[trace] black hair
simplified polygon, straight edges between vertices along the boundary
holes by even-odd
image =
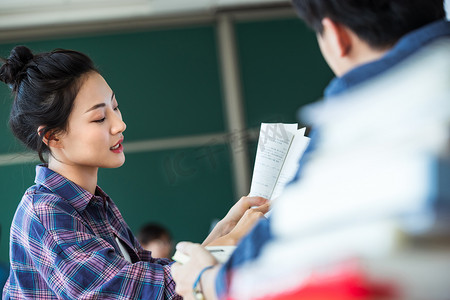
[[[161,225],[156,223],[149,223],[141,227],[141,228],[138,233],[137,236],[138,241],[143,245],[149,243],[149,242],[154,240],[159,239],[164,236],[166,236],[170,241],[172,238],[170,232],[165,228]]]
[[[297,12],[300,18],[304,20],[314,31],[321,34],[323,31],[322,20],[326,17],[345,26],[351,30],[361,39],[366,42],[372,47],[376,49],[382,49],[394,45],[401,37],[409,32],[419,28],[434,21],[445,18],[444,0],[292,0],[293,5]]]
[[[56,49],[50,52],[46,52],[33,55],[30,49],[24,46],[15,46],[7,59],[1,58],[3,64],[0,68],[0,79],[10,87],[14,98],[9,119],[9,125],[14,135],[30,149],[37,152],[41,161],[45,163],[44,154],[51,151],[43,141],[44,135],[50,140],[55,134],[66,131],[68,118],[72,110],[74,100],[81,86],[85,74],[92,72],[98,72],[90,58],[84,54],[77,51],[61,49]],[[37,128],[44,126],[39,133]]]

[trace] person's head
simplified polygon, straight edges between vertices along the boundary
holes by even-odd
[[[374,48],[382,49],[393,45],[404,35],[414,30],[437,20],[445,18],[444,0],[292,0],[293,5],[301,19],[302,19],[316,32],[320,34],[323,30],[323,26],[322,22],[324,18],[328,18],[335,22],[345,26],[351,30],[362,40],[366,42]]]
[[[154,223],[150,223],[143,226],[139,231],[137,237],[138,240],[141,244],[144,249],[152,252],[152,257],[159,258],[170,258],[172,250],[172,238],[170,232],[166,228],[159,224]]]
[[[116,167],[122,165],[124,160],[121,145],[119,150],[110,149],[122,140],[122,132],[126,129],[118,109],[114,94],[97,70],[89,57],[82,53],[71,50],[57,49],[53,51],[33,55],[28,47],[18,46],[11,51],[9,58],[2,60],[3,64],[0,69],[0,80],[8,84],[12,91],[14,98],[10,116],[9,125],[14,135],[30,149],[37,152],[41,161],[46,162],[44,154],[49,154],[49,160],[53,159],[71,165],[84,165],[102,167]]]
[[[301,19],[316,32],[322,53],[330,66],[336,74],[340,75],[357,65],[377,58],[394,45],[404,35],[429,23],[445,18],[444,0],[292,0],[293,5]],[[343,56],[347,60],[340,60]],[[354,57],[348,57],[349,53]]]

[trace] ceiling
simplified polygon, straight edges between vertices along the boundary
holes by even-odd
[[[38,0],[0,0],[0,30],[10,30],[40,26],[76,24],[89,22],[108,21],[128,19],[175,16],[194,14],[212,14],[218,11],[240,8],[244,7],[280,5],[289,5],[289,0]]]
[[[177,20],[188,18],[192,21],[214,17],[216,13],[226,11],[253,11],[260,8],[269,13],[274,13],[279,8],[287,8],[293,12],[290,6],[290,0],[0,0],[0,41],[10,41],[24,37],[34,37],[51,32],[67,32],[71,30],[93,30],[100,28],[124,28],[128,26],[138,26],[131,23],[155,22],[159,24],[160,22],[173,23]],[[450,0],[446,0],[447,13],[450,11]]]

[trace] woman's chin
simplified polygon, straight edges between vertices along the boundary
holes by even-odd
[[[123,157],[123,159],[115,161],[116,162],[111,162],[107,165],[103,166],[103,168],[118,168],[122,166],[125,162],[125,157]]]

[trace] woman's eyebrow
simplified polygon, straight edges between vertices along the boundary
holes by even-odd
[[[93,110],[97,109],[101,107],[105,107],[107,105],[104,103],[99,103],[95,105],[88,109],[85,113],[89,112]]]
[[[107,105],[104,103],[99,103],[95,105],[88,109],[85,113],[86,113],[93,110],[97,109],[101,107],[105,107]],[[111,98],[111,101],[113,101],[115,94],[113,91]]]

